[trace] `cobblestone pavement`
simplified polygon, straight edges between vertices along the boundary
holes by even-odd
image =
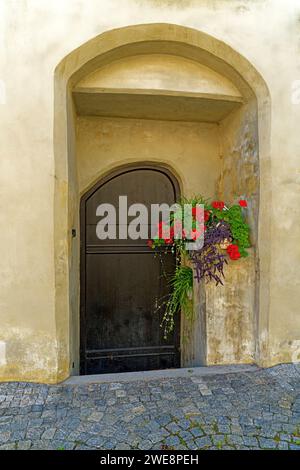
[[[289,364],[256,371],[183,378],[154,379],[132,382],[53,386],[25,383],[0,383],[0,449],[208,449],[300,449],[300,365]]]

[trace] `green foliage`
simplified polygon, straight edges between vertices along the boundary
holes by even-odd
[[[174,329],[174,316],[182,309],[187,317],[191,319],[193,314],[192,294],[193,284],[193,271],[191,267],[182,265],[178,265],[173,276],[170,281],[172,292],[166,301],[162,304],[165,308],[165,310],[162,322],[164,329],[165,336]]]
[[[244,212],[241,206],[247,207],[247,201],[241,199],[238,204],[227,207],[223,201],[215,201],[211,202],[199,194],[188,198],[183,196],[178,202],[178,211],[170,215],[170,238],[162,238],[162,229],[158,230],[159,235],[149,242],[151,247],[161,249],[166,245],[166,252],[176,253],[178,264],[174,275],[170,280],[171,292],[166,299],[162,299],[159,309],[163,307],[164,311],[162,323],[164,329],[165,337],[173,330],[175,314],[181,310],[189,320],[193,318],[193,307],[192,294],[194,273],[192,268],[185,265],[180,265],[181,260],[190,259],[196,267],[198,281],[203,278],[216,281],[216,262],[219,271],[223,276],[223,266],[226,262],[226,257],[236,260],[240,257],[248,256],[247,250],[250,246],[249,235],[249,226],[244,219]],[[190,205],[194,209],[198,203],[204,206],[204,229],[206,233],[205,240],[196,263],[190,252],[186,250],[186,234],[184,225],[190,226],[195,233],[201,233],[202,229],[197,214],[190,210],[184,214],[184,205]],[[182,236],[176,237],[175,226],[178,221]],[[227,241],[227,246],[223,247],[221,243]]]
[[[182,196],[179,202],[180,205],[189,204],[195,206],[197,205],[195,204],[203,204],[205,208],[205,210],[208,206],[209,205],[208,200],[201,195],[194,195],[194,196],[187,198],[189,197]]]
[[[221,210],[212,209],[215,216],[219,219],[229,223],[233,239],[232,243],[237,244],[239,248],[239,251],[242,257],[248,256],[246,249],[250,247],[249,236],[249,225],[244,221],[241,207],[238,205],[232,205],[229,209],[221,211]]]
[[[229,208],[225,207],[225,210],[215,209],[209,202],[209,200],[200,195],[197,195],[190,198],[182,197],[179,202],[182,206],[185,204],[190,204],[194,206],[197,204],[203,204],[205,210],[211,212],[211,216],[210,220],[205,224],[209,226],[215,218],[222,220],[226,222],[230,225],[230,229],[232,234],[232,243],[238,245],[241,256],[244,257],[248,256],[246,249],[250,247],[249,236],[249,226],[244,220],[242,209],[239,205],[234,205]]]

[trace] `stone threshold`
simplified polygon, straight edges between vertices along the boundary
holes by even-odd
[[[253,364],[238,364],[240,365],[212,366],[207,366],[186,368],[170,369],[157,370],[149,371],[129,372],[106,374],[72,376],[65,380],[62,384],[67,385],[80,385],[92,383],[128,382],[137,381],[173,378],[196,377],[238,373],[245,372],[254,372],[260,370],[260,368]]]

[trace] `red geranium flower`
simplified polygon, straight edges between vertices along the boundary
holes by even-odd
[[[201,236],[201,232],[199,230],[193,229],[191,235],[191,239],[195,241]]]
[[[239,252],[234,252],[232,253],[230,254],[232,255],[229,255],[232,260],[236,260],[240,258],[241,256]]]
[[[174,233],[174,227],[170,227],[170,237],[168,238],[164,238],[164,240],[166,244],[170,244],[173,243]]]
[[[162,221],[158,223],[158,234],[159,238],[164,238],[165,235],[167,231],[167,227],[164,221]]]
[[[153,247],[153,242],[150,238],[147,242],[148,247],[151,248]]]
[[[247,207],[247,201],[245,200],[241,200],[243,199],[239,200],[239,205],[242,207]]]
[[[164,240],[165,243],[169,244],[173,242],[174,234],[174,227],[170,227],[163,221],[162,221],[158,223],[158,236],[159,238]]]
[[[193,207],[192,208],[192,213],[193,219],[199,221],[197,222],[202,222],[204,218],[204,212],[201,208]]]
[[[210,217],[210,211],[206,210],[204,210],[204,220],[206,223],[209,219]]]
[[[241,255],[240,254],[238,245],[234,244],[232,244],[227,247],[227,252],[230,258],[230,259],[235,260],[239,259]]]
[[[234,244],[230,244],[227,248],[227,251],[228,253],[238,251],[239,248],[238,245]]]
[[[202,222],[206,222],[209,220],[211,212],[208,210],[204,210],[204,211],[199,209],[197,213],[197,207],[193,207],[192,209],[192,213],[193,219],[200,223]]]
[[[159,238],[162,238],[162,232],[163,226],[163,222],[159,222],[158,225],[158,234]]]
[[[225,205],[226,204],[222,201],[213,201],[212,203],[212,207],[216,209],[223,210],[223,209]]]

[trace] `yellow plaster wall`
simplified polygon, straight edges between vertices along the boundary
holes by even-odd
[[[77,87],[96,87],[119,88],[134,88],[159,89],[179,91],[189,91],[203,93],[211,93],[235,96],[241,96],[239,90],[226,78],[207,67],[192,60],[166,54],[152,54],[144,55],[143,54],[117,60],[93,72],[78,82]]]
[[[214,196],[219,170],[219,136],[217,124],[146,120],[88,117],[77,117],[77,155],[79,190],[81,195],[104,174],[113,168],[127,163],[149,161],[165,164],[174,170],[182,184],[182,193],[187,194],[201,193]]]
[[[47,2],[34,0],[11,2],[1,0],[0,5],[0,39],[2,44],[0,56],[0,112],[1,128],[0,151],[0,212],[1,222],[0,245],[0,372],[2,380],[24,379],[51,382],[67,377],[70,371],[69,336],[67,331],[70,319],[66,296],[66,281],[55,283],[55,273],[63,279],[68,276],[65,264],[71,238],[67,241],[54,232],[54,187],[61,189],[55,198],[55,207],[65,204],[68,198],[67,163],[57,155],[55,166],[53,125],[54,111],[54,70],[58,63],[76,48],[104,31],[135,24],[166,22],[197,29],[221,41],[217,48],[209,38],[203,41],[217,55],[226,49],[228,63],[235,63],[236,57],[226,47],[220,46],[223,42],[246,58],[264,78],[270,92],[272,116],[272,125],[260,138],[260,153],[272,157],[261,160],[260,210],[258,236],[260,247],[260,282],[264,285],[259,301],[259,309],[264,311],[263,321],[260,327],[263,343],[263,365],[270,365],[282,361],[299,360],[300,319],[299,312],[300,254],[299,247],[300,231],[299,220],[300,216],[299,165],[300,144],[298,126],[300,119],[300,103],[292,99],[294,81],[300,79],[299,28],[300,6],[298,0],[265,0],[261,1],[229,0],[202,1],[134,0],[101,0],[101,4],[93,0],[54,0]],[[58,120],[54,133],[66,145],[66,137]],[[73,63],[82,64],[86,59],[78,52]],[[61,217],[61,233],[65,233],[69,224]],[[253,78],[253,87],[263,96],[262,88]],[[240,61],[240,70],[255,78]],[[265,114],[263,103],[259,103],[259,117]],[[64,94],[59,87],[60,103],[66,102]],[[62,300],[59,310],[54,308],[60,295]],[[64,107],[59,105],[61,120],[65,115]],[[58,73],[68,77],[68,67]],[[59,261],[55,266],[53,253]],[[196,38],[191,32],[185,37]],[[270,253],[270,264],[265,254]],[[59,347],[56,338],[62,338]]]

